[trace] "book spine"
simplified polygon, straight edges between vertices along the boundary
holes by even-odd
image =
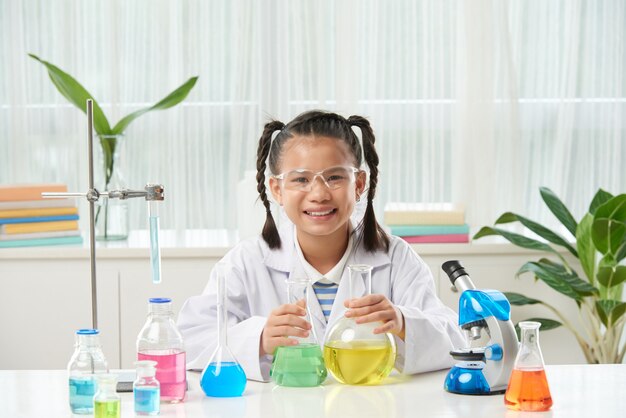
[[[58,208],[50,208],[28,209],[0,210],[0,219],[17,218],[44,217],[49,216],[70,215],[74,215],[78,214],[78,207],[60,207]]]
[[[73,199],[60,198],[62,199],[45,199],[39,200],[17,201],[8,201],[4,202],[0,201],[0,210],[30,209],[37,208],[47,208],[70,207],[75,207],[77,202]]]
[[[462,225],[389,225],[392,234],[398,236],[412,236],[435,235],[465,234],[468,234],[470,229],[468,224]]]
[[[81,236],[74,236],[70,237],[47,238],[39,239],[16,240],[8,241],[0,241],[0,248],[26,247],[35,246],[62,245],[78,244],[82,244],[83,241]]]
[[[62,184],[39,184],[35,185],[11,186],[0,186],[0,202],[13,201],[20,201],[43,200],[40,193],[47,192],[67,192],[67,186]]]
[[[452,234],[450,235],[436,235],[418,236],[414,236],[403,237],[401,238],[410,243],[469,243],[469,234]]]
[[[70,221],[79,219],[79,215],[62,215],[58,216],[44,216],[36,217],[16,218],[12,218],[0,219],[0,225],[17,224],[35,223],[39,223],[55,221]]]
[[[385,224],[388,225],[464,225],[465,223],[464,211],[434,212],[385,212],[384,216]]]
[[[78,230],[68,230],[66,231],[40,232],[29,233],[19,234],[0,234],[0,241],[17,240],[35,239],[48,238],[65,237],[72,236],[78,236],[82,233]]]
[[[55,221],[53,222],[46,222],[26,223],[18,224],[0,225],[0,233],[9,234],[33,233],[38,232],[58,231],[67,230],[78,230],[78,221]]]

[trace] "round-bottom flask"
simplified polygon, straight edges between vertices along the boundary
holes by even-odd
[[[298,340],[299,344],[294,346],[281,346],[276,349],[270,371],[270,376],[278,385],[296,387],[313,387],[322,384],[328,375],[324,362],[322,352],[313,328],[312,328],[308,337],[303,338],[297,337],[289,337]],[[295,278],[287,281],[288,289],[288,303],[295,304],[299,301],[304,300],[306,304],[306,320],[311,322],[311,316],[308,306],[308,301],[310,282],[307,278]]]
[[[396,344],[390,333],[374,334],[374,329],[381,326],[381,322],[357,324],[354,319],[343,317],[333,325],[327,336],[324,348],[324,358],[326,366],[335,379],[342,383],[354,385],[373,385],[378,384],[389,375],[395,362],[396,352]],[[365,265],[350,265],[350,298],[361,296],[354,293],[360,281],[366,284],[367,294],[371,294],[371,266]]]
[[[506,407],[513,410],[534,412],[539,411],[547,411],[553,404],[545,372],[543,359],[538,339],[538,332],[541,324],[537,322],[525,321],[518,324],[521,330],[521,338],[520,347],[504,398]]]
[[[247,379],[244,371],[228,347],[227,342],[227,319],[226,296],[227,290],[225,280],[225,276],[229,268],[227,264],[223,263],[216,264],[217,276],[217,311],[218,333],[218,345],[202,374],[200,380],[200,384],[203,391],[207,396],[216,397],[237,397],[242,395],[246,387]]]

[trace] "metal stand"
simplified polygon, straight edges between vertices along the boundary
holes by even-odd
[[[85,193],[42,193],[42,198],[49,198],[86,197],[89,203],[90,239],[90,257],[91,279],[92,311],[92,327],[96,330],[98,326],[97,311],[97,293],[95,241],[95,210],[94,205],[101,197],[111,199],[116,198],[124,200],[129,198],[144,197],[146,201],[160,201],[164,200],[164,189],[163,185],[157,184],[147,184],[143,191],[125,189],[105,192],[99,192],[94,186],[93,147],[93,101],[89,98],[86,103],[87,107],[88,133],[88,150],[89,172],[89,190]]]

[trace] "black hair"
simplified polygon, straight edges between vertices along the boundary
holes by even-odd
[[[281,240],[274,220],[270,210],[270,203],[267,196],[265,182],[265,172],[268,163],[270,171],[274,175],[278,174],[280,157],[285,143],[295,135],[329,137],[344,141],[355,159],[358,168],[362,163],[362,154],[369,168],[370,174],[366,209],[363,219],[356,228],[363,230],[362,239],[366,250],[372,252],[379,250],[389,251],[389,237],[378,223],[376,219],[373,207],[373,199],[375,195],[378,178],[378,170],[379,158],[375,148],[375,137],[368,120],[360,116],[351,116],[347,119],[335,113],[317,110],[313,110],[302,113],[286,125],[281,122],[275,120],[266,124],[262,135],[259,140],[257,155],[257,190],[266,209],[266,221],[262,231],[262,236],[271,249],[281,248]],[[363,149],[352,128],[354,125],[361,130],[362,135]],[[277,133],[272,142],[272,136]]]

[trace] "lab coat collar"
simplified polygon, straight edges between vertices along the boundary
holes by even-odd
[[[290,222],[280,227],[279,232],[282,244],[280,249],[272,250],[267,247],[264,262],[266,266],[275,270],[289,273],[293,272],[296,265],[301,267],[295,246],[294,237],[294,230],[295,226]],[[354,241],[357,246],[347,261],[347,265],[354,264],[366,264],[371,265],[374,269],[391,263],[390,257],[387,253],[382,251],[370,252],[366,251],[361,240],[362,231],[353,224],[352,226],[355,233]]]

